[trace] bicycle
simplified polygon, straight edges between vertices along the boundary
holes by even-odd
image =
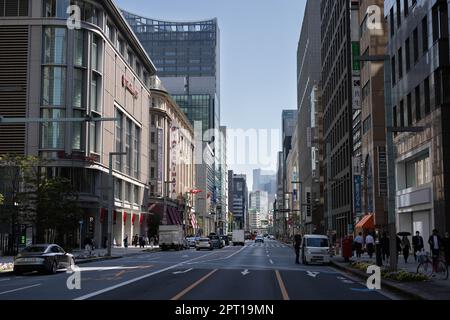
[[[419,264],[417,268],[417,274],[421,274],[426,276],[430,278],[434,278],[435,277],[441,280],[448,280],[448,268],[446,262],[439,258],[431,258],[428,252],[418,254]]]

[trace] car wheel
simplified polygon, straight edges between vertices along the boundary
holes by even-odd
[[[56,274],[58,269],[57,262],[55,261],[53,261],[50,268],[49,273],[52,274]]]

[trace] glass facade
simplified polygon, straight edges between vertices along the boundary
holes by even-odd
[[[162,77],[169,76],[177,76],[181,73],[191,76],[215,76],[217,71],[216,68],[216,50],[218,39],[218,29],[216,20],[182,23],[184,22],[176,22],[160,21],[137,16],[127,12],[123,11],[125,17],[158,69],[158,75]]]
[[[192,123],[196,121],[202,121],[203,132],[212,127],[211,118],[211,109],[212,100],[209,95],[172,95],[173,98]]]

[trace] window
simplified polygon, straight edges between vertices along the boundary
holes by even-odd
[[[408,37],[405,42],[405,55],[406,69],[406,73],[408,73],[409,72],[411,68],[410,53],[410,40]]]
[[[90,102],[91,110],[98,111],[100,111],[99,91],[100,89],[100,78],[94,71],[92,74],[91,85],[90,98]]]
[[[406,18],[409,14],[409,9],[408,0],[403,0],[404,4],[404,15]]]
[[[403,61],[402,48],[399,48],[398,53],[398,68],[399,78],[400,80],[403,76]]]
[[[96,36],[93,37],[93,38],[91,50],[91,59],[92,69],[97,70],[99,70],[99,57],[100,41],[98,37]]]
[[[122,125],[123,121],[123,114],[118,110],[116,110],[116,116],[119,120],[115,122],[115,151],[118,152],[122,152],[123,150],[123,129]],[[120,156],[116,156],[115,159],[115,169],[121,171],[122,167],[122,157]]]
[[[153,148],[150,152],[150,156],[151,154],[150,159],[152,161],[156,161],[156,153],[154,149]]]
[[[75,45],[74,61],[74,65],[76,66],[83,67],[85,66],[84,57],[84,31],[82,30],[75,30],[74,34],[75,38],[75,42],[74,47]]]
[[[435,96],[435,103],[436,105],[440,105],[442,102],[442,82],[440,69],[436,69],[434,73],[434,78]],[[427,112],[427,111],[428,110],[424,111]]]
[[[412,124],[412,98],[411,94],[408,94],[407,97],[407,126],[411,126]]]
[[[131,202],[132,198],[131,200],[131,184],[126,182],[124,183],[125,185],[125,198],[124,200],[128,202]]]
[[[130,119],[126,119],[125,143],[125,150],[126,154],[125,171],[126,174],[131,175],[131,170],[132,162],[131,164],[132,154],[132,149],[131,151],[132,145],[132,122]]]
[[[41,149],[64,149],[65,126],[64,123],[58,122],[46,122],[41,125]],[[56,119],[65,117],[65,110],[59,109],[42,109],[41,112],[41,117],[45,119]]]
[[[393,109],[393,124],[394,128],[397,128],[398,126],[398,113],[397,106],[394,106]]]
[[[140,201],[140,190],[139,186],[134,186],[134,193],[133,200],[134,204],[135,204],[139,205]]]
[[[370,114],[363,122],[363,135],[367,133],[371,128],[372,121],[371,116]]]
[[[155,144],[156,142],[156,133],[155,132],[151,132],[151,143]]]
[[[422,45],[423,53],[425,54],[428,50],[428,20],[426,15],[425,17],[422,21]]]
[[[0,17],[6,16],[7,17],[28,16],[28,0],[0,0]]]
[[[84,124],[81,122],[75,122],[71,124],[73,129],[72,138],[72,149],[77,150],[82,150],[84,149],[83,138],[83,128]],[[72,115],[76,118],[81,118],[85,116],[85,114],[80,110],[74,110]]]
[[[397,27],[399,28],[401,25],[401,0],[397,0],[396,3],[397,19]]]
[[[134,58],[133,53],[131,50],[128,50],[127,53],[127,60],[130,66],[133,67]]]
[[[118,47],[119,51],[122,56],[125,56],[125,43],[123,39],[119,37],[118,40]]]
[[[419,58],[419,52],[418,35],[418,30],[416,27],[413,32],[413,40],[414,58],[414,62],[417,63]]]
[[[394,35],[395,30],[394,19],[394,13],[393,6],[390,10],[390,15],[389,13],[390,21],[390,36],[393,37]]]
[[[111,23],[107,23],[106,28],[106,35],[115,46],[116,40],[116,33],[115,28]]]
[[[122,180],[115,178],[114,185],[114,190],[115,198],[119,200],[122,200]]]
[[[429,114],[431,110],[430,95],[430,83],[429,78],[426,78],[424,82],[424,92],[425,110],[425,115],[427,115]]]
[[[136,126],[135,127],[134,137],[133,154],[133,162],[134,176],[135,178],[139,178],[140,164],[140,145],[141,135],[140,128]]]
[[[67,12],[66,11],[70,4],[70,0],[44,0],[44,17],[52,17],[67,18],[68,16]]]
[[[392,85],[394,86],[396,82],[396,66],[395,57],[396,56],[392,57],[391,62],[392,74],[391,72],[392,78]]]
[[[65,105],[65,95],[66,73],[66,68],[58,67],[51,67],[45,66],[43,69],[43,76],[42,99],[42,105],[47,106],[51,105],[56,106],[61,106]]]
[[[430,162],[430,158],[428,152],[426,154],[419,156],[414,159],[407,161],[405,165],[406,188],[420,187],[421,186],[431,182]]]
[[[92,121],[90,122],[89,123],[89,150],[91,153],[95,153],[100,154],[101,148],[101,123],[98,121]],[[91,115],[94,117],[99,117],[98,115],[94,114]]]
[[[82,69],[76,68],[74,69],[73,92],[73,107],[80,108],[84,108],[83,93],[85,79],[84,78],[84,70]]]
[[[416,120],[417,122],[421,120],[421,105],[420,90],[420,86],[417,86],[415,89],[415,102]]]
[[[67,48],[67,30],[64,28],[49,27],[45,27],[44,32],[44,50],[43,63],[48,64],[55,64],[62,65],[66,64]]]
[[[405,125],[405,116],[404,103],[402,99],[400,102],[400,127],[404,127]]]

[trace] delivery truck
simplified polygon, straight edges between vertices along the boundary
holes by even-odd
[[[244,246],[245,244],[245,234],[244,230],[233,230],[232,236],[232,240],[233,246],[235,246],[239,245]]]
[[[186,248],[186,241],[184,237],[184,231],[182,225],[159,225],[159,245],[162,251],[173,249],[178,251]]]

